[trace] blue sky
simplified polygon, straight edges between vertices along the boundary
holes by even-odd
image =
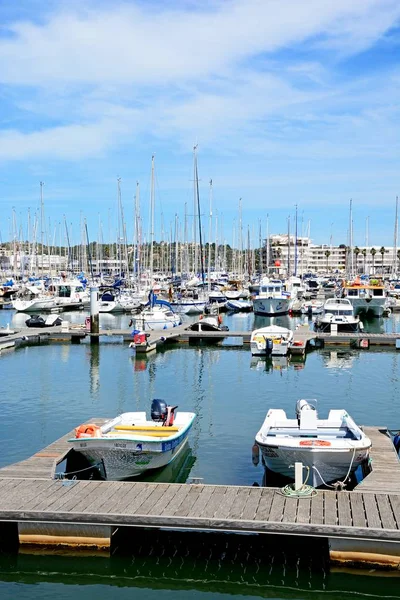
[[[369,216],[369,243],[375,245],[393,245],[395,198],[400,192],[400,3],[396,0],[336,0],[332,2],[288,0],[87,1],[81,0],[0,0],[0,231],[3,242],[11,238],[13,219],[26,232],[28,207],[33,215],[38,210],[40,181],[44,181],[46,225],[51,240],[65,216],[74,242],[78,239],[80,219],[86,218],[91,239],[96,239],[101,221],[104,239],[115,236],[117,217],[117,178],[121,177],[121,191],[130,236],[136,181],[140,182],[143,229],[147,232],[151,155],[156,155],[156,238],[160,239],[161,225],[168,233],[177,213],[182,230],[186,202],[188,215],[193,214],[192,147],[197,142],[204,231],[207,240],[209,180],[213,180],[214,217],[218,215],[218,237],[231,243],[237,235],[239,198],[243,198],[243,228],[257,246],[259,222],[264,236],[268,214],[270,232],[286,232],[288,216],[293,220],[295,203],[305,232],[310,221],[311,238],[318,243],[347,243],[349,198],[353,198],[355,245],[365,243],[366,220]]]

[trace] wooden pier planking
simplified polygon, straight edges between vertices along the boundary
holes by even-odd
[[[364,426],[363,430],[373,443],[370,451],[371,471],[355,488],[355,492],[387,492],[400,493],[400,461],[386,427],[370,427]]]
[[[358,493],[335,491],[319,491],[315,497],[298,499],[283,496],[279,490],[253,487],[147,483],[135,482],[78,481],[71,486],[60,480],[13,479],[14,493],[9,479],[0,478],[0,521],[59,523],[70,523],[90,525],[135,526],[147,526],[198,529],[229,530],[247,532],[289,533],[311,536],[326,536],[342,538],[376,539],[400,542],[400,529],[399,496],[391,494]],[[166,508],[161,511],[163,497],[168,498]],[[241,497],[241,508],[238,512],[236,501]],[[6,495],[1,493],[5,485],[9,489]],[[396,513],[391,509],[396,505]]]
[[[47,478],[54,479],[57,464],[61,462],[71,448],[67,440],[75,436],[74,429],[32,456],[17,463],[0,468],[0,477],[5,478],[32,478],[36,479]],[[102,418],[92,418],[85,423],[94,423],[100,426],[110,419]]]

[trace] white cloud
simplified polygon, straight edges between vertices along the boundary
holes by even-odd
[[[260,53],[273,52],[316,36],[322,36],[321,43],[345,46],[349,52],[352,47],[356,50],[379,38],[400,16],[400,4],[395,0],[338,0],[334,2],[287,0],[232,0],[192,11],[144,7],[139,5],[113,5],[111,9],[104,8],[75,11],[67,8],[58,14],[52,14],[44,25],[18,22],[10,27],[13,37],[0,40],[0,82],[38,86],[45,86],[56,83],[102,84],[106,82],[123,83],[149,83],[156,85],[181,79],[192,80],[218,73]]]

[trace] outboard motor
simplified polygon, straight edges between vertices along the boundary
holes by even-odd
[[[269,355],[272,353],[273,347],[273,340],[270,338],[266,338],[265,343],[266,341],[266,354]]]
[[[167,409],[167,405],[165,401],[158,399],[153,399],[151,406],[151,419],[156,422],[163,422],[166,420],[168,412]]]
[[[165,401],[157,399],[153,399],[151,407],[151,417],[153,421],[158,422],[162,422],[164,426],[172,426],[174,422],[175,415],[175,411],[178,406],[171,406],[167,405]]]
[[[316,407],[307,400],[303,399],[299,399],[296,403],[296,415],[299,421],[300,417],[300,414],[302,410],[311,410],[316,411]]]

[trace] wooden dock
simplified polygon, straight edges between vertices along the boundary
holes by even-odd
[[[130,482],[82,481],[54,479],[56,467],[65,457],[68,450],[67,440],[73,432],[67,434],[26,460],[0,469],[0,537],[3,541],[11,536],[18,537],[21,543],[67,544],[108,546],[116,528],[143,527],[278,534],[325,538],[329,540],[334,558],[395,566],[400,567],[400,464],[395,454],[389,468],[384,467],[391,451],[386,435],[382,437],[381,428],[366,428],[374,443],[372,473],[353,492],[319,490],[315,496],[300,499],[283,495],[280,489],[239,486]],[[90,422],[104,423],[105,419],[90,419]]]
[[[370,472],[365,474],[365,477],[355,489],[358,492],[374,492],[379,490],[379,493],[395,493],[400,494],[400,461],[389,434],[387,428],[383,427],[370,427],[364,426],[362,429],[372,442],[372,446],[370,454]]]

